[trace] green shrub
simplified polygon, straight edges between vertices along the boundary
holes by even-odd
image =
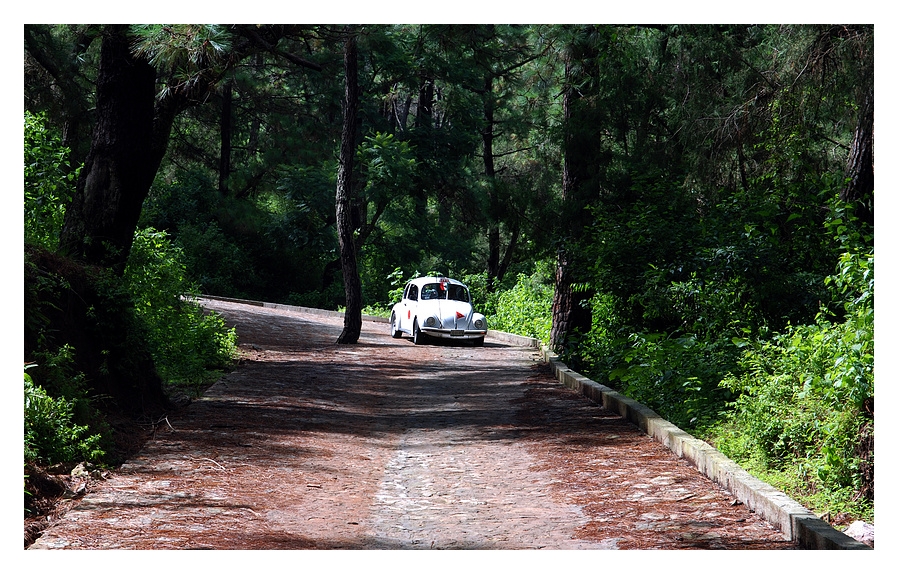
[[[628,337],[617,312],[618,303],[614,296],[606,293],[596,293],[589,301],[591,309],[592,325],[589,333],[575,333],[570,336],[561,359],[569,366],[604,384],[610,384],[608,375],[620,362],[618,354],[627,345]]]
[[[668,420],[685,429],[695,429],[717,419],[733,396],[729,390],[719,385],[721,377],[735,362],[736,348],[728,341],[702,340],[691,334],[672,336],[660,333],[636,333],[631,335],[626,345],[618,348],[612,356],[618,365],[608,373],[608,379],[627,396],[652,408]]]
[[[197,294],[196,286],[188,280],[180,249],[172,245],[165,233],[149,228],[136,232],[125,275],[125,282],[134,300],[136,312],[149,328],[149,345],[158,371],[166,382],[198,387],[230,365],[236,355],[236,334],[234,329],[228,329],[221,317],[213,313],[206,314],[194,299]]]
[[[24,382],[24,458],[26,463],[35,462],[48,465],[63,462],[84,461],[99,462],[105,454],[101,446],[103,438],[100,434],[90,434],[88,425],[76,425],[73,421],[77,400],[62,397],[53,398],[40,386],[35,384],[26,370],[37,365],[25,365]]]
[[[71,168],[68,158],[70,150],[62,146],[61,137],[48,127],[45,114],[34,115],[26,110],[24,118],[24,238],[26,242],[52,249],[56,247],[63,222],[66,207],[73,195],[80,168]]]
[[[509,290],[499,292],[495,299],[495,310],[492,314],[487,316],[489,328],[529,337],[534,337],[544,342],[548,342],[551,330],[552,315],[551,310],[553,295],[553,286],[544,284],[536,277],[519,274],[515,285]]]
[[[499,329],[495,324],[494,318],[496,313],[499,296],[503,290],[500,288],[491,292],[488,288],[488,279],[486,271],[481,273],[465,275],[459,279],[468,286],[474,306],[476,311],[482,313],[487,319],[489,328],[494,329]]]
[[[391,273],[386,274],[386,280],[388,285],[387,296],[387,303],[377,302],[366,304],[363,308],[362,313],[366,315],[389,318],[392,312],[392,306],[400,301],[407,281],[401,268],[397,266]],[[345,305],[338,308],[345,309]],[[363,292],[365,291],[363,285]]]
[[[93,432],[104,432],[104,413],[135,413],[155,414],[166,407],[161,378],[157,374],[147,342],[147,328],[136,315],[131,295],[124,287],[122,279],[109,270],[87,265],[41,248],[25,245],[25,294],[24,357],[26,362],[39,364],[30,373],[50,397],[74,400],[74,421],[80,425],[89,425]],[[120,455],[111,448],[106,451],[114,456]]]
[[[185,223],[178,228],[175,244],[179,247],[179,260],[190,269],[191,276],[197,281],[197,292],[240,298],[250,298],[253,286],[261,283],[252,254],[233,238],[226,235],[216,221],[201,224]]]
[[[736,340],[745,349],[741,361],[744,374],[728,376],[721,384],[739,395],[731,415],[709,430],[709,437],[719,449],[776,486],[783,488],[798,485],[795,495],[819,513],[848,511],[860,516],[872,511],[872,501],[858,495],[868,492],[862,468],[873,463],[873,452],[865,453],[859,446],[862,425],[872,434],[872,402],[874,394],[873,356],[873,255],[845,254],[841,259],[838,273],[827,280],[845,313],[843,322],[831,322],[829,313],[821,311],[815,324],[791,327],[769,341]]]

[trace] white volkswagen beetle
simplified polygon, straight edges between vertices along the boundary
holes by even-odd
[[[470,341],[476,345],[482,345],[487,331],[487,322],[484,315],[474,312],[469,291],[465,284],[451,278],[430,276],[417,278],[408,282],[403,292],[402,300],[393,306],[391,316],[391,336],[399,339],[405,334],[410,335],[415,344],[420,344],[428,337]]]

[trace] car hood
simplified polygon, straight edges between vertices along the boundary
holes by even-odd
[[[443,328],[450,329],[455,329],[468,328],[472,322],[473,308],[470,303],[452,300],[439,299],[419,302],[419,313],[422,317],[433,316],[439,320]]]

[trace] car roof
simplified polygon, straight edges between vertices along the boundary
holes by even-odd
[[[420,286],[421,285],[431,283],[437,283],[444,282],[455,285],[460,285],[464,287],[468,287],[465,284],[455,279],[439,276],[427,276],[423,277],[419,277],[411,280],[409,282]]]

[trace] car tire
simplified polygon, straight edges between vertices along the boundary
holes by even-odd
[[[415,345],[420,345],[424,343],[425,336],[420,330],[418,323],[416,318],[413,323],[413,327],[412,332],[413,330],[412,338]]]
[[[482,347],[484,344],[484,339],[486,339],[482,337],[477,339],[473,339],[471,342],[472,346],[477,347]]]
[[[402,332],[397,327],[397,321],[396,316],[394,313],[391,317],[391,336],[397,339],[402,337]]]

